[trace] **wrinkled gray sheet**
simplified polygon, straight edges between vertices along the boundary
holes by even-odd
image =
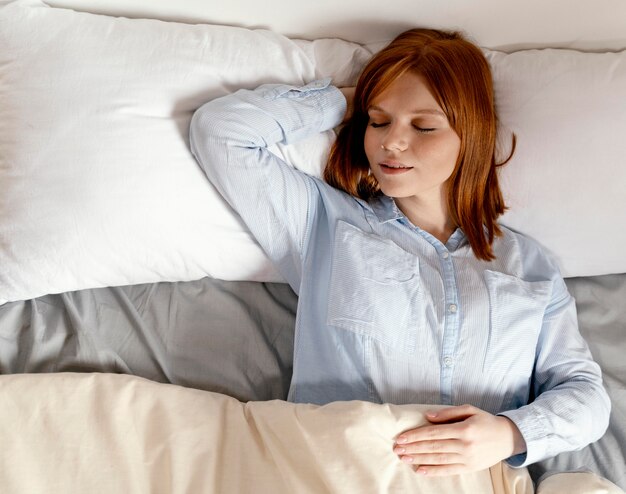
[[[130,373],[158,381],[224,393],[245,400],[285,399],[291,374],[293,335],[297,297],[286,284],[220,281],[208,279],[183,283],[165,283],[87,290],[43,297],[33,300],[0,305],[0,373],[92,371]],[[599,441],[578,452],[566,453],[530,468],[534,479],[557,471],[589,470],[607,478],[626,490],[626,274],[566,280],[571,292],[577,300],[580,327],[604,373],[605,382],[613,403],[609,432]]]
[[[95,371],[132,374],[160,382],[167,382],[231,395],[243,401],[253,400],[284,399],[287,394],[291,373],[293,334],[297,297],[287,284],[223,281],[206,278],[198,281],[183,283],[164,283],[86,290],[46,296],[23,302],[14,302],[0,306],[0,373],[87,372]]]

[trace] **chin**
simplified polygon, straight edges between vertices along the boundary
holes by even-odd
[[[379,182],[380,189],[384,195],[393,198],[402,198],[411,196],[415,194],[400,187],[395,186],[395,187],[383,186],[382,187]]]

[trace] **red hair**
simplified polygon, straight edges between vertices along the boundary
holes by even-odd
[[[507,162],[515,150],[515,138],[513,134],[511,155],[502,163],[495,162],[497,119],[495,109],[492,78],[489,65],[479,48],[458,33],[427,29],[412,29],[401,34],[370,60],[361,74],[356,87],[352,117],[341,130],[332,148],[323,177],[329,184],[354,196],[367,200],[382,193],[374,176],[369,173],[369,165],[364,148],[364,135],[369,121],[368,108],[372,101],[404,73],[411,72],[421,75],[426,81],[435,99],[446,115],[451,126],[461,140],[459,155],[453,172],[448,180],[448,208],[453,222],[463,230],[477,258],[489,261],[494,259],[492,248],[494,238],[502,233],[496,221],[506,208],[498,182],[497,167]]]

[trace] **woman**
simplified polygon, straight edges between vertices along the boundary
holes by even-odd
[[[533,241],[496,223],[505,206],[498,184],[495,158],[496,122],[490,69],[480,50],[457,33],[415,29],[402,34],[369,61],[354,90],[334,88],[327,79],[302,86],[266,85],[211,101],[196,112],[191,125],[191,149],[210,180],[241,217],[299,297],[290,401],[320,404],[353,399],[395,404],[416,403],[451,405],[426,416],[432,424],[399,435],[394,450],[401,460],[420,467],[415,470],[426,475],[449,475],[488,468],[504,458],[513,466],[524,466],[567,450],[577,449],[599,438],[607,428],[610,405],[600,374],[578,329],[574,303],[553,261]],[[339,125],[345,123],[332,150],[323,182],[293,169],[266,150],[271,143],[290,142]]]

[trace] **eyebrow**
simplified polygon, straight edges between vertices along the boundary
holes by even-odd
[[[421,109],[417,110],[414,110],[409,113],[414,114],[426,114],[439,116],[446,117],[446,116],[442,111],[435,109]],[[378,106],[374,105],[373,105],[368,108],[368,112],[370,110],[379,111],[385,113],[387,113],[384,109]]]

